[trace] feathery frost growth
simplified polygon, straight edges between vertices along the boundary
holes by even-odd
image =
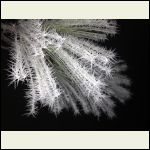
[[[116,58],[116,54],[113,50],[109,50],[106,48],[99,45],[100,41],[104,44],[109,35],[115,35],[117,31],[116,20],[77,19],[63,20],[53,20],[19,20],[17,24],[14,26],[12,46],[10,54],[11,54],[10,68],[9,71],[10,72],[9,77],[16,87],[19,82],[24,82],[28,85],[28,89],[26,93],[26,97],[28,100],[28,104],[29,114],[35,115],[37,111],[38,102],[44,106],[48,106],[52,112],[56,114],[60,113],[63,109],[67,109],[71,108],[76,115],[82,111],[87,114],[92,113],[97,116],[101,116],[101,112],[105,113],[110,117],[115,116],[113,109],[115,105],[115,100],[123,102],[130,97],[130,93],[127,88],[130,86],[130,80],[125,75],[121,74],[126,70],[127,66],[123,61]]]

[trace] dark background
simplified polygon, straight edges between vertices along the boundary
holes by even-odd
[[[124,131],[131,130],[136,131],[143,130],[149,130],[149,109],[148,111],[149,103],[149,40],[149,20],[118,20],[119,32],[115,37],[111,37],[109,41],[106,42],[109,48],[115,48],[117,52],[127,63],[129,67],[127,73],[127,74],[132,81],[132,85],[130,89],[133,95],[131,99],[124,104],[118,104],[118,106],[115,110],[117,117],[112,120],[108,119],[104,114],[99,120],[92,115],[86,115],[82,114],[78,116],[74,116],[72,112],[64,111],[60,115],[56,116],[49,112],[47,108],[41,108],[36,118],[28,117],[24,115],[26,108],[26,101],[24,97],[24,89],[27,88],[26,85],[20,84],[15,90],[13,86],[8,86],[7,73],[4,69],[7,69],[9,54],[8,56],[9,51],[1,49],[1,131],[20,131],[18,130],[26,131],[36,131],[34,130],[41,131],[47,130],[52,131],[62,131],[60,130],[69,131],[90,131]]]

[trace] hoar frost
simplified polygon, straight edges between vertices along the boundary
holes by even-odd
[[[38,111],[37,107],[39,102],[44,106],[48,106],[52,112],[56,114],[60,113],[64,109],[72,108],[73,111],[76,115],[82,111],[87,114],[92,113],[97,116],[100,116],[102,111],[110,117],[115,116],[113,109],[115,105],[114,99],[118,99],[121,103],[130,97],[130,93],[127,88],[130,84],[130,80],[121,73],[126,70],[126,66],[123,61],[116,58],[116,53],[101,46],[96,42],[104,41],[102,42],[104,43],[108,36],[116,34],[116,21],[112,20],[103,20],[72,19],[68,20],[19,20],[18,24],[15,26],[15,30],[13,43],[13,47],[10,52],[11,56],[11,62],[9,72],[10,72],[9,77],[16,87],[20,81],[24,82],[29,86],[25,96],[28,100],[28,110],[29,114],[35,115]],[[78,105],[79,105],[83,108],[79,109]]]

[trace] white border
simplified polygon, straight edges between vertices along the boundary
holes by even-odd
[[[81,132],[77,131],[52,131],[54,132],[47,131],[43,132],[29,131],[16,131],[18,132],[10,131],[5,131],[1,132],[3,138],[1,141],[2,147],[0,148],[5,149],[22,149],[20,148],[27,149],[79,149],[123,149],[149,149],[149,132],[145,131],[146,132],[136,131],[117,131],[119,132],[111,131],[112,132],[104,131],[85,131]]]
[[[4,19],[84,19],[110,19],[108,18],[115,19],[148,19],[149,17],[149,1],[2,1],[1,4],[1,18]]]

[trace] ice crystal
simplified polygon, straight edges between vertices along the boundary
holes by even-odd
[[[97,116],[100,116],[102,111],[110,117],[116,116],[113,109],[115,105],[114,99],[118,99],[121,103],[130,97],[130,93],[127,88],[130,84],[130,80],[124,75],[122,73],[127,67],[124,62],[116,58],[116,53],[113,51],[99,45],[102,40],[104,44],[108,36],[116,34],[117,30],[117,24],[115,20],[85,19],[80,19],[60,20],[54,19],[56,20],[19,20],[15,27],[14,38],[12,44],[11,55],[11,59],[9,67],[9,77],[16,87],[20,81],[27,83],[28,87],[26,94],[28,101],[29,114],[36,115],[38,101],[44,106],[48,106],[52,112],[56,114],[60,113],[64,109],[72,108],[73,112],[77,114],[83,111],[85,113],[92,113]],[[83,108],[79,110],[79,104]]]

